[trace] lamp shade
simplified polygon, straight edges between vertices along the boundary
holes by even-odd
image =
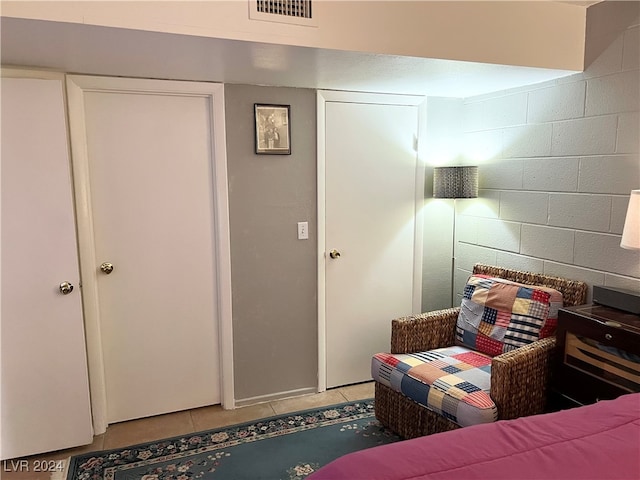
[[[632,190],[631,193],[621,241],[621,247],[627,249],[640,249],[640,190]]]
[[[434,198],[476,198],[478,195],[478,166],[453,166],[451,167],[434,167],[433,194]]]

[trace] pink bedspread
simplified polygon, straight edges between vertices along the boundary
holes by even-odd
[[[527,479],[598,480],[611,479],[640,480],[640,393],[625,395],[613,401],[602,401],[597,404],[553,413],[463,428],[458,430],[395,443],[353,453],[340,458],[322,468],[307,478],[313,480],[410,480]]]

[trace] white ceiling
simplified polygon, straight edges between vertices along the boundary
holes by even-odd
[[[310,88],[456,97],[466,97],[541,82],[575,73],[571,71],[473,63],[467,62],[328,50],[150,32],[83,25],[8,18],[2,17],[1,42],[2,64],[48,68],[74,73],[191,80]]]

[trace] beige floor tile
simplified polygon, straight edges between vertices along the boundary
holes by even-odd
[[[233,410],[225,410],[220,406],[205,407],[193,410],[191,412],[192,419],[195,431],[199,431],[217,428],[235,424],[247,422],[266,417],[275,416],[275,412],[269,403],[260,404],[238,408]]]
[[[114,424],[109,426],[105,435],[104,444],[103,448],[106,450],[123,447],[140,443],[150,442],[155,440],[188,434],[195,432],[189,411],[184,411],[175,413],[157,416],[136,420]]]
[[[102,450],[104,447],[104,442],[105,436],[103,433],[102,435],[94,436],[94,440],[92,444],[84,446],[77,447],[72,449],[64,450],[56,453],[64,454],[68,457],[85,453],[89,452]]]
[[[337,390],[330,390],[325,392],[313,395],[302,396],[294,398],[279,400],[270,402],[276,414],[283,414],[301,410],[322,407],[338,403],[342,403],[347,401],[345,397]]]
[[[52,473],[58,470],[58,466],[64,469],[66,465],[66,460],[58,459],[50,459],[55,462],[50,469],[48,465],[40,463],[45,458],[39,457],[30,457],[25,459],[6,460],[1,462],[0,478],[3,480],[50,480]],[[56,462],[65,462],[60,464]]]
[[[72,456],[88,452],[100,450],[103,449],[104,435],[94,436],[94,443],[87,445],[48,453],[26,457],[21,459],[7,460],[0,463],[0,477],[3,480],[50,480],[51,473],[58,470],[59,466],[65,469],[68,458]],[[36,471],[36,467],[40,467],[39,470],[43,470],[43,465],[45,470],[50,466],[52,467],[51,471]],[[63,462],[61,465],[57,462]],[[55,462],[50,464],[47,462]]]
[[[375,393],[374,381],[365,383],[343,387],[338,389],[342,394],[349,401],[355,401],[373,398]]]
[[[0,474],[0,478],[3,480],[50,480],[51,473],[47,472],[35,472],[26,470],[22,471],[6,471],[12,469],[10,463],[6,464],[6,466],[3,462],[2,466],[3,470]]]

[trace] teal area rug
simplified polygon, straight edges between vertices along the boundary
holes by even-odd
[[[365,400],[279,416],[227,427],[114,450],[88,453],[70,458],[67,480],[193,480],[197,479],[260,480],[284,480],[304,478],[322,466],[345,454],[379,445],[399,441],[398,437],[380,425],[374,416],[373,400]]]

